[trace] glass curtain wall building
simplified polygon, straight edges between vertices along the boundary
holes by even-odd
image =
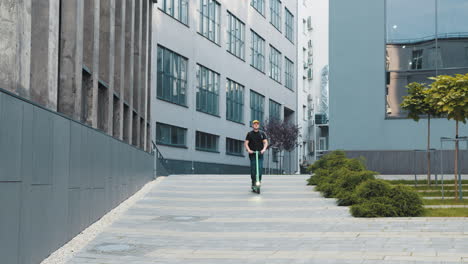
[[[403,96],[407,94],[407,85],[412,82],[418,82],[431,83],[430,77],[439,75],[468,74],[468,2],[464,0],[414,0],[410,1],[392,0],[386,0],[386,79],[386,113],[388,117],[405,117],[406,113],[400,109]]]
[[[330,120],[329,128],[330,138],[330,149],[344,149],[351,156],[366,156],[369,169],[382,173],[395,174],[426,173],[424,152],[417,153],[413,150],[427,149],[427,119],[423,116],[419,122],[413,122],[399,106],[407,92],[407,85],[412,82],[432,83],[429,77],[440,75],[468,74],[468,0],[376,0],[350,1],[330,0],[330,75],[329,104]],[[430,143],[432,148],[440,148],[441,137],[455,137],[455,122],[442,118],[433,118],[430,123],[431,127]],[[447,170],[453,169],[453,155],[446,155],[443,167]],[[433,171],[440,172],[440,160],[433,154]],[[468,125],[461,124],[459,130],[461,136],[468,136]]]

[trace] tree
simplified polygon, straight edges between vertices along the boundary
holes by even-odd
[[[441,75],[429,79],[434,80],[429,91],[430,96],[428,96],[427,100],[430,105],[434,106],[438,113],[446,116],[449,120],[453,119],[456,123],[455,139],[459,139],[459,122],[462,122],[466,124],[468,117],[468,74],[463,75],[461,74],[456,74],[455,76]],[[454,163],[455,185],[455,200],[458,200],[457,192],[458,178],[458,166],[459,146],[459,142],[455,141],[455,159]]]
[[[408,111],[408,117],[418,122],[423,115],[427,115],[428,122],[427,133],[427,182],[429,186],[431,182],[431,164],[430,160],[431,156],[430,151],[430,123],[431,117],[439,116],[435,107],[430,104],[428,99],[429,93],[429,87],[427,87],[425,83],[420,83],[414,82],[407,85],[408,91],[408,95],[403,97],[403,101],[401,104],[402,109]]]
[[[299,136],[299,127],[293,123],[284,121],[275,118],[269,120],[265,123],[264,130],[268,136],[269,142],[269,147],[277,149],[281,153],[282,151],[286,151],[291,152],[296,148],[298,144],[297,140]]]

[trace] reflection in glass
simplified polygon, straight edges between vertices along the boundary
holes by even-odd
[[[465,54],[468,47],[468,0],[386,0],[386,84],[386,109],[388,117],[406,117],[406,113],[401,110],[399,105],[402,101],[402,97],[407,94],[407,85],[412,82],[421,82],[430,83],[429,77],[444,74],[468,73],[468,58]]]

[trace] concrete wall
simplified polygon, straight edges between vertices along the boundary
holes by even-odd
[[[0,94],[0,247],[0,263],[17,264],[38,263],[121,202],[130,196],[153,178],[153,156],[136,148],[115,139],[99,131],[83,125],[31,103],[18,98],[2,90]]]
[[[291,0],[282,1],[282,32],[278,31],[270,22],[270,14],[269,1],[265,1],[265,18],[250,5],[250,1],[238,1],[224,0],[218,1],[221,5],[220,45],[215,44],[198,33],[200,16],[199,11],[199,1],[189,1],[189,22],[187,26],[166,14],[154,4],[153,19],[153,27],[155,34],[153,39],[152,82],[152,126],[157,122],[187,128],[187,148],[177,148],[160,145],[158,147],[165,158],[184,161],[191,165],[192,160],[197,162],[238,166],[249,166],[248,154],[243,157],[233,156],[225,154],[226,137],[243,141],[250,128],[250,89],[254,90],[265,96],[264,115],[268,120],[269,98],[275,101],[297,113],[297,92],[296,81],[292,92],[284,86],[284,55],[297,64],[296,44],[291,43],[285,36],[284,23],[284,9],[285,5],[297,19],[297,1]],[[187,108],[157,99],[156,95],[157,71],[156,67],[157,63],[156,50],[158,44],[188,58]],[[196,67],[197,63],[219,73],[221,80],[219,98],[219,117],[196,111]],[[245,86],[244,109],[244,123],[240,124],[226,120],[226,77]],[[227,11],[231,12],[245,24],[245,61],[230,54],[227,50]],[[251,29],[265,39],[265,74],[250,65]],[[219,135],[219,153],[204,152],[195,150],[195,134],[197,130],[212,134]],[[271,79],[268,74],[269,60],[269,47],[270,43],[282,53],[282,84]],[[294,155],[292,164],[297,164],[297,154]],[[281,116],[285,113],[281,109]],[[296,120],[296,113],[292,119]],[[295,37],[298,29],[295,28]],[[294,171],[296,166],[292,166]]]
[[[66,115],[71,118],[103,131],[117,138],[149,151],[150,147],[151,124],[149,120],[150,71],[151,51],[150,41],[152,0],[22,0],[18,1],[2,0],[0,4],[0,64],[0,87],[49,109]],[[125,106],[128,110],[125,119],[123,115]]]
[[[358,0],[354,1],[338,0],[330,0],[330,135],[330,149],[339,149],[356,151],[405,150],[426,149],[426,134],[427,120],[422,120],[418,123],[408,119],[385,119],[385,0]],[[433,147],[440,147],[440,137],[455,137],[455,122],[442,119],[431,120],[432,128],[431,143]],[[468,135],[468,125],[460,125],[460,136]]]

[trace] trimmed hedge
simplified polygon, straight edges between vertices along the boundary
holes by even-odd
[[[319,160],[307,168],[313,174],[308,180],[308,185],[316,185],[316,190],[322,193],[323,196],[329,198],[337,198],[337,204],[341,206],[351,206],[351,212],[354,217],[397,217],[420,216],[423,212],[423,203],[421,198],[413,189],[406,186],[400,185],[393,186],[387,181],[376,179],[377,172],[366,170],[364,159],[350,159],[345,157],[345,152],[341,151],[335,151],[325,155]]]

